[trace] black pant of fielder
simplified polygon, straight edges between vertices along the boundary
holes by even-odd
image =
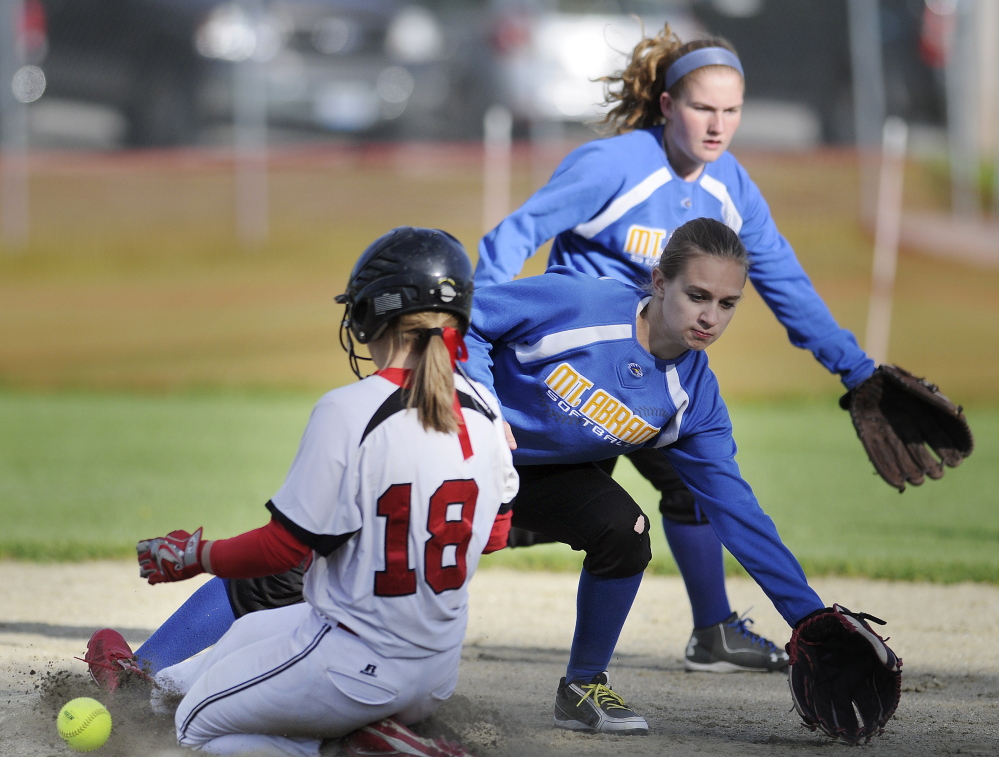
[[[528,536],[534,543],[556,541],[586,553],[582,567],[592,575],[613,578],[622,578],[635,575],[643,571],[651,559],[648,518],[631,496],[613,479],[607,469],[612,469],[614,460],[592,463],[516,466],[520,477],[520,488],[513,505],[511,537]]]
[[[672,521],[686,525],[707,524],[708,520],[696,505],[692,495],[661,451],[652,449],[643,449],[627,454],[629,459],[635,467],[661,494],[659,510],[664,517]],[[526,520],[517,516],[517,506],[526,501],[532,501],[536,494],[528,493],[525,497],[523,481],[525,474],[531,479],[545,479],[549,477],[531,474],[532,468],[574,468],[573,475],[582,476],[586,487],[591,484],[590,474],[584,474],[577,466],[523,466],[518,468],[522,478],[521,492],[515,502],[513,524],[508,543],[509,547],[522,547],[555,541],[573,544],[564,538],[547,536],[539,530],[526,525]],[[605,493],[609,491],[612,502],[619,503],[621,496],[637,508],[632,499],[618,486],[608,489],[605,481],[598,479],[597,483]],[[613,472],[618,458],[612,458],[593,464],[608,476]],[[564,497],[565,492],[551,492],[557,497]],[[583,495],[586,499],[593,495],[584,489]]]
[[[639,449],[626,455],[641,475],[647,479],[661,494],[659,510],[662,515],[672,521],[686,525],[700,525],[708,523],[708,519],[696,505],[694,496],[684,484],[667,458],[659,449]]]

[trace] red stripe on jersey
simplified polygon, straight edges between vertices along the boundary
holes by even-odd
[[[458,425],[458,435],[463,455],[463,459],[468,460],[473,454],[471,442],[462,412],[462,410],[457,392],[455,391],[453,407]]]
[[[471,442],[464,420],[458,395],[455,391],[453,407],[458,425],[458,435],[464,460],[469,459],[473,454]],[[399,368],[386,368],[376,371],[375,375],[380,376],[401,387],[408,386],[412,370]]]

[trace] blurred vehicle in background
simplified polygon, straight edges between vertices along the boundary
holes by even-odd
[[[675,32],[684,40],[703,35],[703,29],[691,13],[689,0],[492,0],[490,8],[492,19],[491,43],[494,60],[494,94],[497,102],[508,106],[516,122],[534,125],[550,122],[580,123],[593,121],[601,115],[600,104],[604,99],[604,85],[596,78],[620,71],[626,66],[632,49],[642,37],[655,34],[668,21]]]
[[[233,119],[234,67],[249,61],[257,64],[269,125],[333,132],[419,134],[438,127],[440,111],[452,96],[443,28],[436,14],[424,6],[399,0],[40,0],[47,34],[47,54],[42,64],[48,84],[45,96],[112,107],[124,117],[124,143],[130,146],[160,146],[196,143],[204,128]]]
[[[800,131],[802,143],[852,141],[854,129],[847,0],[25,0],[24,38],[27,55],[20,79],[25,101],[82,103],[114,113],[121,133],[114,142],[130,146],[163,146],[223,141],[233,120],[236,68],[253,63],[273,141],[341,135],[413,139],[480,139],[486,110],[497,103],[510,109],[518,135],[539,135],[598,120],[605,87],[596,78],[621,70],[641,34],[655,34],[668,21],[683,41],[718,33],[734,43],[747,70],[747,110],[740,143],[754,135],[778,145]],[[887,111],[911,122],[942,126],[945,112],[941,74],[919,49],[927,0],[875,0],[881,9]],[[794,113],[806,115],[801,129],[791,124]]]
[[[823,143],[851,143],[854,138],[854,116],[847,0],[696,0],[691,9],[706,30],[729,40],[736,47],[746,71],[746,101],[792,102],[806,105],[818,118]],[[941,126],[945,119],[943,85],[939,71],[935,71],[919,51],[926,0],[868,0],[879,3],[887,114],[903,117],[906,121]]]
[[[8,98],[12,96],[14,102],[30,103],[41,97],[45,90],[45,76],[38,64],[44,60],[47,50],[46,18],[40,0],[25,0],[18,6],[14,6],[14,12],[6,14],[0,22],[0,70],[5,78],[9,77],[10,88],[0,92],[0,120],[4,120],[3,109],[13,104]]]

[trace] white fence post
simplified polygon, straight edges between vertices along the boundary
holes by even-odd
[[[489,231],[507,215],[510,211],[512,147],[512,113],[503,105],[493,105],[486,112],[484,118],[483,213],[483,231]]]
[[[877,365],[887,360],[890,331],[893,291],[895,282],[900,232],[903,190],[904,163],[907,146],[908,128],[904,121],[896,117],[890,117],[884,121],[882,144],[882,155],[876,216],[871,295],[864,348]]]
[[[26,247],[29,237],[28,146],[26,107],[13,92],[15,75],[24,63],[25,53],[19,28],[23,14],[23,0],[0,0],[0,239],[5,247],[13,251],[21,251]]]
[[[267,240],[269,233],[269,206],[267,124],[267,102],[266,83],[260,62],[251,53],[246,59],[235,63],[234,80],[233,119],[235,158],[234,168],[236,229],[239,240],[244,247],[259,249]],[[240,0],[240,5],[251,21],[255,30],[259,30],[263,12],[260,0]]]

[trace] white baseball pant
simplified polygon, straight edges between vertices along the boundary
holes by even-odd
[[[221,755],[252,752],[264,755],[296,755],[318,757],[322,738],[338,738],[364,725],[392,715],[407,725],[429,716],[455,691],[461,647],[422,658],[388,658],[375,653],[354,633],[323,618],[307,603],[277,609],[254,612],[240,618],[215,646],[203,654],[160,671],[153,703],[162,705],[174,695],[184,695],[175,716],[178,744]]]

